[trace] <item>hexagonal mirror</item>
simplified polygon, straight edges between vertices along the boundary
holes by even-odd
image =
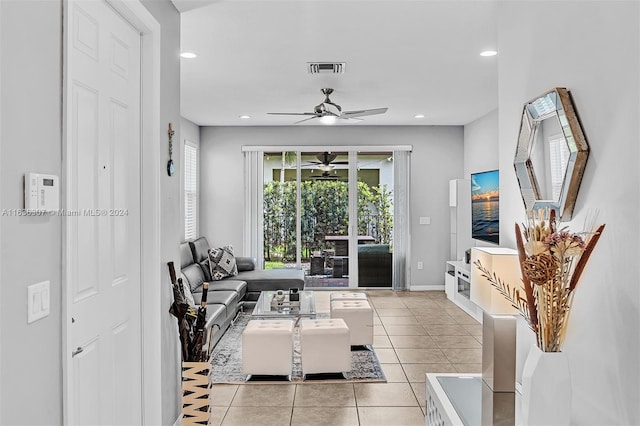
[[[564,88],[556,88],[534,99],[524,105],[514,164],[519,186],[526,209],[554,208],[561,221],[571,220],[577,196],[589,153],[589,148],[575,111],[569,91]]]

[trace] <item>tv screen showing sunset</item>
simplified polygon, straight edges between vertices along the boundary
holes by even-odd
[[[472,238],[499,244],[499,174],[498,170],[471,174],[472,219]]]

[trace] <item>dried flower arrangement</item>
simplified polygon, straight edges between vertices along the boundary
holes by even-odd
[[[594,230],[574,233],[569,232],[566,227],[561,229],[554,210],[527,211],[527,221],[521,233],[519,225],[515,224],[516,240],[523,281],[524,297],[519,289],[508,284],[482,266],[478,260],[474,264],[481,272],[520,313],[527,321],[535,333],[538,347],[544,352],[560,352],[563,343],[574,292],[588,260],[605,227],[604,223]]]

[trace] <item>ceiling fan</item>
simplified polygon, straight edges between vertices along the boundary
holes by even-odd
[[[309,161],[303,166],[311,166],[319,169],[326,172],[333,170],[334,165],[347,165],[349,161],[335,161],[338,155],[334,153],[328,152],[324,152],[322,153],[317,153],[316,157],[319,161]]]
[[[382,108],[348,111],[343,111],[341,106],[331,101],[329,97],[333,92],[333,88],[324,88],[320,91],[326,96],[323,102],[315,106],[313,112],[291,113],[284,113],[272,112],[267,114],[274,115],[289,115],[310,116],[292,124],[297,124],[314,119],[319,118],[324,123],[329,124],[338,119],[353,119],[362,120],[360,117],[385,113],[389,108]]]

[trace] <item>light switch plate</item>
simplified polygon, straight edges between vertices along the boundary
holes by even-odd
[[[45,281],[28,286],[27,291],[28,289],[27,322],[30,323],[47,316],[50,314],[50,281]]]
[[[419,223],[422,225],[429,225],[430,223],[430,217],[420,217],[419,219]]]

